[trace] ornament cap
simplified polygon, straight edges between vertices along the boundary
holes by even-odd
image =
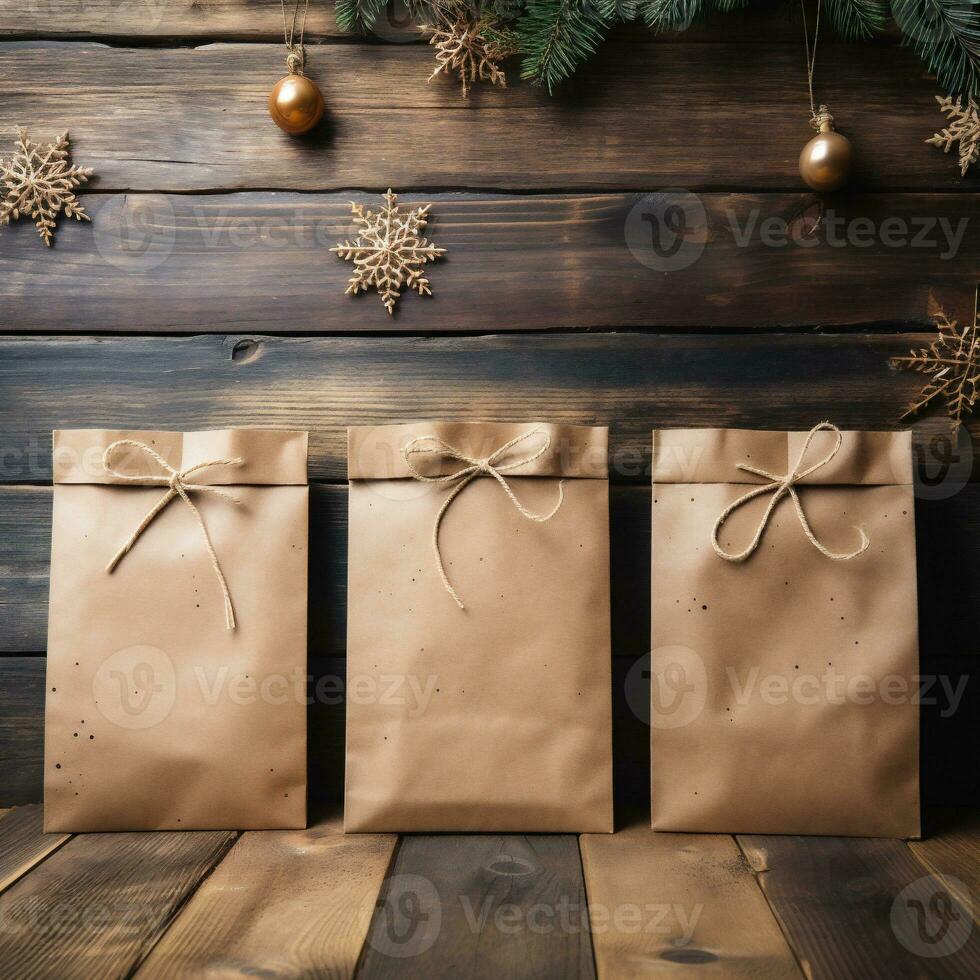
[[[303,53],[300,49],[294,47],[289,50],[286,59],[286,64],[288,71],[292,74],[303,75],[304,63],[305,59]]]
[[[829,111],[827,105],[821,105],[817,111],[813,113],[810,122],[811,127],[821,133],[831,132],[835,131],[834,124],[834,117]]]

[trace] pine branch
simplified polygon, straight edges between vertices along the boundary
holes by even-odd
[[[980,94],[980,0],[892,0],[892,12],[907,44],[924,60],[929,70],[936,74],[940,83],[948,92],[969,97]]]
[[[703,12],[703,0],[648,0],[644,5],[644,19],[647,26],[658,33],[686,30]]]
[[[884,29],[890,16],[888,0],[827,0],[827,10],[830,22],[838,34],[848,40],[861,40],[870,38]]]
[[[587,0],[528,0],[526,12],[516,23],[516,29],[521,41],[521,49],[525,56],[522,66],[521,77],[543,86],[551,93],[558,84],[573,73],[580,63],[594,53],[608,24],[598,9]]]
[[[338,27],[345,32],[365,34],[370,30],[384,11],[388,0],[336,0],[335,10]]]
[[[619,22],[630,22],[636,19],[643,4],[643,0],[593,0],[594,5],[600,15],[607,25]]]

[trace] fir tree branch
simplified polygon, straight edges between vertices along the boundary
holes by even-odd
[[[342,31],[363,34],[368,32],[383,12],[387,4],[387,0],[336,0],[335,11],[338,26]]]
[[[703,13],[703,0],[646,0],[644,7],[644,19],[647,26],[658,33],[686,30]]]
[[[941,85],[951,94],[972,97],[980,94],[980,0],[892,0],[892,13],[904,36],[904,40],[925,62],[929,70],[936,74]]]
[[[885,28],[890,15],[888,0],[827,0],[826,8],[830,22],[836,32],[847,40],[855,40],[868,39]]]
[[[608,24],[597,8],[584,0],[528,0],[526,12],[516,23],[516,29],[521,39],[521,49],[525,56],[522,66],[521,77],[543,86],[551,93],[558,84],[573,73],[580,63],[594,53]]]

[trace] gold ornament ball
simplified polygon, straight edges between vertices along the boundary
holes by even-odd
[[[800,174],[805,183],[812,189],[819,192],[829,192],[839,189],[847,182],[853,159],[853,150],[850,141],[839,133],[828,127],[823,129],[806,144],[801,153],[799,163]]]
[[[285,132],[291,135],[299,135],[307,132],[319,123],[324,113],[324,102],[322,94],[316,84],[305,76],[297,74],[289,74],[279,80],[270,93],[269,102],[269,112],[276,125]]]

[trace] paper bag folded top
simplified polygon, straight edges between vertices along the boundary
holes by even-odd
[[[607,831],[612,830],[607,429],[539,423],[458,423],[424,422],[349,430],[348,696],[345,825],[349,831]]]
[[[307,433],[240,429],[193,433],[121,430],[66,430],[54,432],[54,492],[45,741],[45,828],[50,831],[297,828],[306,825],[306,668],[308,508]]]
[[[807,433],[707,429],[653,433],[651,728],[652,817],[655,830],[912,837],[919,836],[916,567],[910,436],[908,432],[842,432],[826,423]]]

